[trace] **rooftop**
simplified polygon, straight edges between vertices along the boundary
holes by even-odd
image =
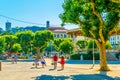
[[[66,32],[67,30],[63,27],[50,27],[52,26],[48,27],[48,30],[50,30],[54,32]]]

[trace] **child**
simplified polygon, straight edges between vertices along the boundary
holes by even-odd
[[[61,56],[60,65],[61,63],[61,68],[63,71],[65,62],[64,56]]]
[[[42,67],[43,69],[45,65],[46,67],[46,62],[43,56],[41,56],[41,61]]]
[[[33,65],[34,67],[34,64],[36,69],[39,64],[38,62],[40,60],[37,58],[35,58]]]

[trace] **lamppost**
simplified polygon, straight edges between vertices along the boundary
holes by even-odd
[[[50,58],[52,54],[52,41],[50,41]]]
[[[94,52],[94,39],[93,42],[93,64],[91,68],[89,69],[93,69],[93,68],[95,64]]]
[[[33,44],[30,44],[31,48],[30,58],[32,58],[32,48]]]

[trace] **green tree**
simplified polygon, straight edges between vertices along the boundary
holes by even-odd
[[[59,45],[61,46],[59,46],[61,51],[66,54],[70,54],[73,50],[74,46],[72,42],[66,40],[64,41]]]
[[[18,38],[17,41],[21,46],[22,47],[22,51],[26,52],[25,53],[25,54],[29,53],[27,52],[30,51],[31,46],[30,45],[32,44],[34,36],[34,33],[31,31],[25,31],[21,32],[17,32],[16,34]]]
[[[55,51],[56,50],[52,43],[53,42],[49,43],[48,43],[46,48],[44,49],[48,52]]]
[[[0,37],[0,56],[4,53],[5,47],[5,38],[1,36]],[[1,66],[2,62],[0,60],[0,72],[1,70]]]
[[[59,45],[60,47],[60,43],[64,41],[65,40],[61,38],[58,38],[54,39],[53,47],[54,46],[56,50],[56,51],[60,51]]]
[[[60,51],[60,45],[63,41],[68,40],[66,41],[71,41],[72,43],[72,39],[70,38],[58,38],[54,39],[53,47],[54,46],[56,50],[56,51]]]
[[[15,34],[11,31],[3,31],[0,35],[13,35]]]
[[[78,40],[76,44],[77,45],[78,45],[80,49],[85,49],[87,45],[87,41],[83,40]]]
[[[94,58],[93,57],[93,47],[95,52],[96,48],[97,50],[97,46],[95,42],[96,41],[89,39],[91,40],[88,40],[87,44],[88,42],[87,48],[87,52],[89,56],[90,59]]]
[[[91,40],[88,40],[87,44],[88,42],[87,49],[91,50],[93,47],[94,45],[94,49],[97,49],[98,48],[97,45],[94,40],[90,39]]]
[[[6,47],[6,49],[9,53],[10,51],[13,47],[13,46],[16,42],[17,38],[15,35],[4,35],[5,39]]]
[[[108,40],[106,44],[106,49],[112,49],[112,46],[110,42]]]
[[[107,64],[106,55],[106,43],[109,37],[110,35],[111,37],[111,31],[114,30],[115,27],[119,24],[120,18],[120,4],[119,0],[118,2],[113,2],[116,0],[64,0],[63,6],[62,6],[64,10],[65,11],[61,14],[60,15],[61,20],[62,18],[63,24],[66,23],[70,23],[80,25],[80,27],[82,30],[84,36],[89,37],[95,40],[95,42],[96,42],[100,52],[100,70],[105,71],[110,70]]]
[[[5,38],[0,36],[0,55],[4,53],[5,47]]]
[[[12,53],[16,53],[20,51],[22,49],[20,44],[16,43],[13,45],[13,47],[10,52]]]
[[[53,40],[54,36],[52,32],[48,30],[43,30],[45,31],[37,31],[35,34],[34,40],[33,43],[35,50],[36,48],[37,54],[41,54],[39,53],[42,52],[45,48],[45,46],[46,48],[49,41],[50,43],[50,40]]]

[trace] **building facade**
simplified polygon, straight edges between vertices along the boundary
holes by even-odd
[[[118,46],[120,42],[120,35],[114,35],[116,36],[111,36],[109,39],[109,41],[113,47],[114,48],[118,48]]]
[[[48,30],[52,31],[54,33],[54,37],[57,38],[67,38],[68,36],[66,32],[68,31],[64,28],[62,27],[48,27]]]
[[[68,37],[67,33],[67,29],[66,29],[63,27],[50,26],[50,22],[48,21],[47,20],[46,25],[47,30],[49,30],[53,32],[54,33],[54,37],[57,38],[67,38]]]

